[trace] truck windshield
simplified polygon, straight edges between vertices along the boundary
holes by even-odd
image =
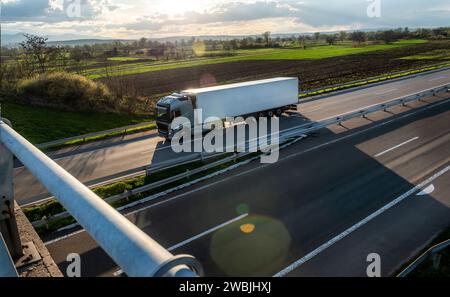
[[[157,106],[157,120],[165,122],[169,122],[170,120],[169,111],[167,107],[165,107]]]

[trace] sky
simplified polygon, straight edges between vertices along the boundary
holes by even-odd
[[[230,0],[98,0],[0,0],[2,4],[2,28],[5,33],[16,33],[23,32],[49,36],[53,35],[89,38],[93,37],[131,39],[143,37],[154,38],[176,36],[226,35],[255,35],[267,31],[274,33],[300,33],[383,28],[410,27],[427,27],[450,26],[450,0],[444,0]]]

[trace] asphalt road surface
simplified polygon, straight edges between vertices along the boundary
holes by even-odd
[[[59,164],[83,183],[90,185],[123,175],[123,173],[145,166],[152,166],[184,156],[173,152],[170,146],[153,132],[148,132],[127,137],[123,139],[119,138],[81,146],[77,148],[64,149],[50,154]],[[374,104],[404,96],[442,85],[450,82],[450,69],[417,77],[389,83],[329,97],[325,99],[310,102],[299,105],[299,112],[301,116],[284,117],[280,124],[281,130],[297,126],[305,122],[305,118],[316,121],[348,112]],[[51,196],[36,178],[24,167],[18,167],[14,171],[15,185],[14,189],[16,199],[20,205],[24,205],[36,202]]]
[[[427,105],[419,102],[414,104],[415,110],[408,107],[396,107],[389,113],[381,112],[370,115],[368,119],[357,119],[322,131],[320,137],[310,137],[282,151],[280,161],[268,166],[255,161],[228,173],[165,197],[155,203],[140,207],[129,213],[128,218],[174,254],[191,254],[198,258],[204,266],[207,276],[366,276],[367,254],[378,253],[382,260],[382,276],[391,275],[450,222],[450,123],[450,101],[446,100]],[[119,268],[83,230],[47,244],[49,251],[64,273],[67,266],[66,258],[69,253],[79,253],[82,257],[82,276],[112,276]],[[419,196],[417,185],[422,185],[426,191]]]

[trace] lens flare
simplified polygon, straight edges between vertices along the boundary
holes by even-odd
[[[195,55],[200,57],[204,56],[204,55],[206,51],[206,47],[204,42],[200,41],[196,41],[195,43],[194,41],[192,48],[195,54]]]
[[[246,218],[239,224],[233,224],[223,228],[214,233],[211,239],[210,248],[211,257],[216,265],[225,275],[234,277],[245,276],[249,277],[268,276],[272,276],[285,262],[288,255],[291,239],[290,233],[286,228],[283,223],[272,218],[252,215]]]
[[[200,86],[203,87],[207,87],[212,86],[217,84],[217,81],[214,75],[207,73],[205,74],[203,74],[200,78]]]
[[[240,228],[242,232],[246,234],[250,234],[253,233],[256,227],[255,225],[251,224],[242,224]]]

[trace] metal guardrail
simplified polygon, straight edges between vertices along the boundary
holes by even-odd
[[[120,194],[109,197],[103,200],[109,204],[112,204],[116,202],[130,197],[142,193],[144,193],[162,186],[167,185],[172,183],[213,168],[229,162],[235,159],[244,156],[242,155],[234,155],[231,157],[226,158],[212,163],[193,170],[187,171],[183,173],[137,188],[132,190],[126,191]],[[48,224],[65,218],[71,217],[70,213],[66,211],[55,215],[51,217],[42,219],[31,223],[35,227],[39,227],[44,226]],[[157,172],[190,163],[202,160],[202,157],[186,162],[181,163],[174,166],[171,166],[157,170]],[[214,157],[218,157],[227,153],[220,153],[203,159],[204,160],[208,158]],[[152,171],[153,174],[155,171]]]
[[[450,239],[449,239],[428,249],[428,250],[419,257],[412,263],[399,274],[398,273],[397,277],[405,277],[407,276],[413,271],[430,256],[434,255],[439,253],[445,249],[450,246]]]
[[[0,234],[0,277],[17,277],[18,275],[17,271],[11,257],[8,249],[1,233]]]
[[[400,79],[412,78],[423,75],[442,71],[450,69],[450,64],[446,63],[443,63],[435,65],[431,65],[427,67],[409,70],[371,77],[364,79],[349,82],[341,84],[338,84],[309,90],[301,91],[300,96],[309,94],[314,93],[323,92],[327,92],[318,95],[328,95],[334,92],[338,92],[345,89],[358,89],[360,84],[366,84],[372,81],[375,81],[369,85],[373,86],[379,83],[383,82],[391,82]],[[434,67],[442,67],[437,69],[427,70]],[[407,74],[412,73],[411,76]]]
[[[183,276],[194,277],[203,273],[200,263],[194,257],[186,255],[174,256],[95,194],[30,143],[5,123],[0,120],[0,142],[26,166],[31,173],[44,185],[73,216],[125,273],[130,276]]]
[[[89,189],[93,189],[104,186],[110,185],[114,183],[144,175],[148,175],[156,173],[176,167],[198,161],[204,161],[216,157],[221,154],[205,155],[198,153],[167,161],[163,162],[157,163],[157,165],[149,165],[143,166],[124,172],[117,174],[114,178],[110,178],[104,181],[100,182],[96,182],[92,184],[85,184]],[[21,204],[21,208],[28,208],[44,204],[50,201],[55,199],[54,195],[49,197],[45,198],[38,201],[25,204]]]
[[[325,128],[331,125],[339,124],[343,122],[354,118],[363,117],[371,113],[390,108],[399,105],[403,105],[413,101],[417,101],[425,97],[437,94],[444,91],[449,92],[450,84],[410,95],[370,106],[335,117],[328,118],[318,122],[301,125],[281,131],[280,138],[280,143],[285,141],[290,138],[309,133]],[[125,199],[137,194],[143,193],[168,184],[181,180],[185,178],[205,171],[229,162],[238,158],[243,157],[249,153],[240,153],[201,167],[151,184],[104,199],[109,204]],[[207,159],[229,153],[225,152],[223,153],[214,154],[207,157],[200,157],[189,160],[182,163],[175,163],[171,162],[167,167],[162,166],[152,171],[153,173],[193,162]],[[69,212],[64,212],[45,219],[33,222],[33,226],[38,227],[43,226],[49,223],[71,216]],[[250,143],[257,144],[260,138],[253,140],[246,140],[246,146]],[[275,136],[272,133],[270,137]]]
[[[44,143],[36,145],[36,147],[42,150],[52,147],[64,144],[71,141],[81,141],[85,142],[88,138],[105,135],[117,133],[118,134],[127,134],[128,131],[132,130],[143,129],[148,126],[156,124],[154,122],[146,122],[144,123],[136,124],[107,130],[96,132],[86,134],[57,140]]]

